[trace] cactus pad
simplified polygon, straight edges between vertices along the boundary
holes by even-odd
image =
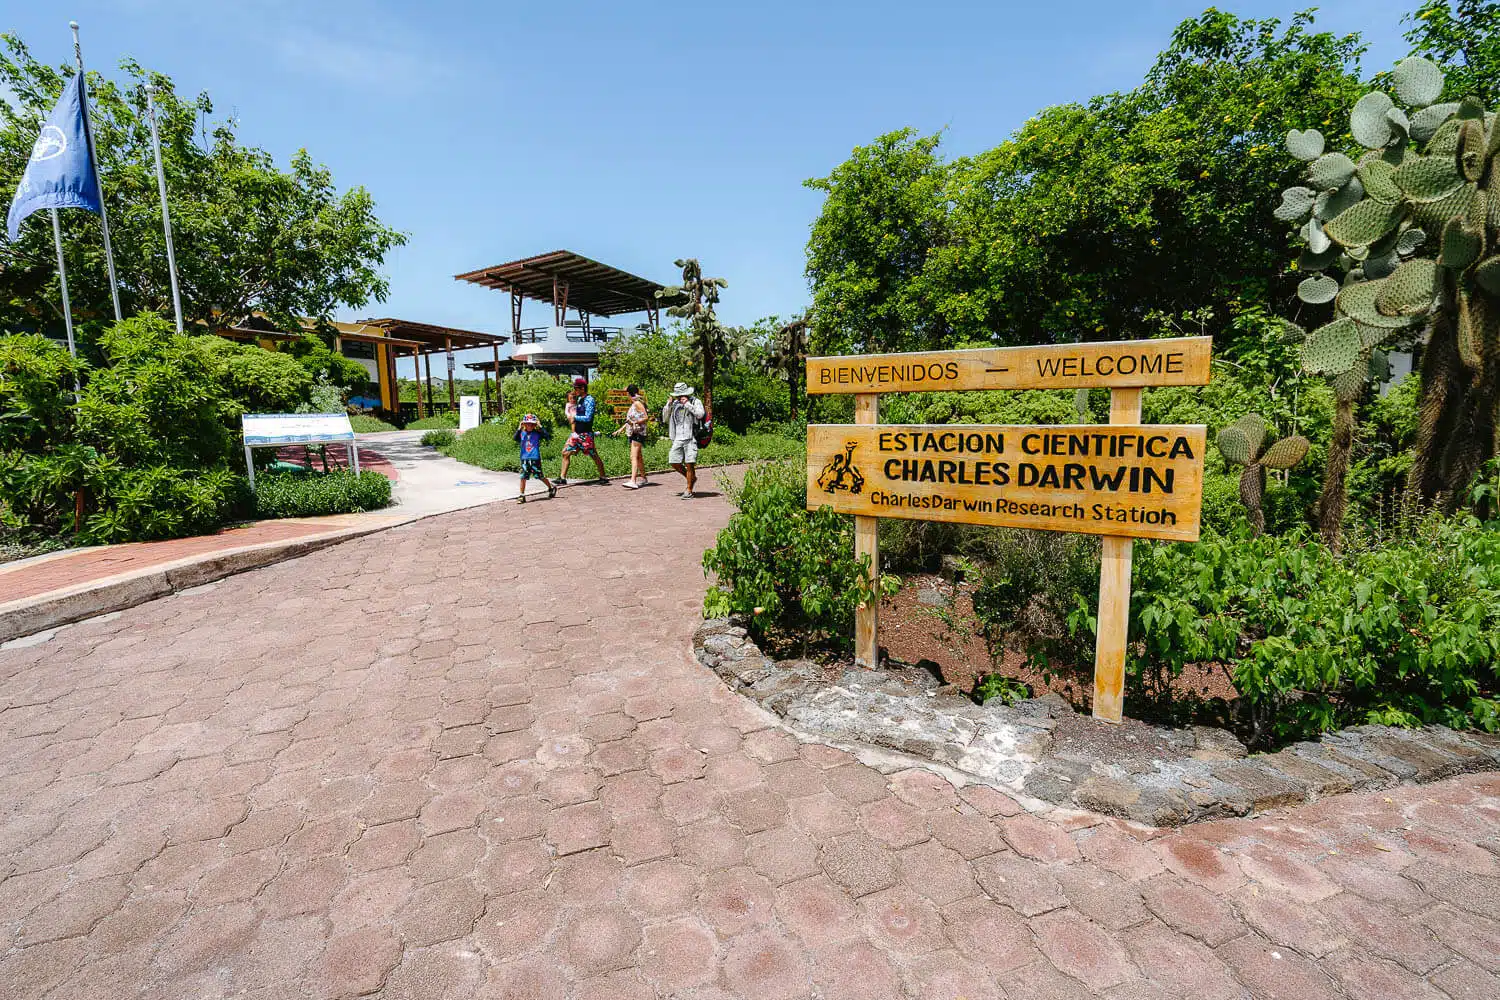
[[[1311,186],[1318,190],[1335,190],[1345,185],[1355,172],[1355,163],[1343,154],[1335,152],[1321,155],[1308,167],[1307,178]]]
[[[1472,184],[1463,184],[1442,198],[1429,202],[1415,201],[1411,206],[1412,219],[1417,223],[1436,232],[1442,232],[1450,218],[1460,216],[1481,217],[1485,207],[1476,197],[1479,193],[1477,186]]]
[[[1456,102],[1432,105],[1414,113],[1410,121],[1410,134],[1412,139],[1419,142],[1426,142],[1432,138],[1440,126],[1454,115],[1458,109],[1458,104]]]
[[[1282,202],[1273,213],[1277,219],[1289,222],[1305,218],[1312,209],[1318,194],[1309,188],[1296,186],[1282,192]]]
[[[1354,320],[1364,326],[1386,329],[1397,329],[1410,325],[1415,318],[1406,316],[1390,316],[1380,313],[1376,307],[1376,300],[1388,279],[1376,281],[1362,281],[1345,284],[1336,298],[1336,308],[1339,314]]]
[[[1312,305],[1323,304],[1333,300],[1339,292],[1339,283],[1334,278],[1324,275],[1318,275],[1304,279],[1299,283],[1297,291],[1298,296],[1302,301]]]
[[[1364,349],[1371,349],[1384,343],[1398,333],[1399,330],[1355,324],[1358,326],[1361,344]]]
[[[1316,129],[1301,131],[1293,129],[1289,132],[1285,141],[1286,147],[1293,157],[1306,162],[1312,162],[1322,155],[1325,145],[1324,136]]]
[[[1408,115],[1400,107],[1393,107],[1386,112],[1386,118],[1392,130],[1392,142],[1405,142],[1409,135],[1410,123]]]
[[[1333,247],[1333,243],[1329,238],[1320,223],[1315,219],[1310,219],[1302,228],[1300,232],[1307,245],[1309,250],[1315,254],[1322,254],[1328,251]]]
[[[1449,156],[1455,154],[1462,119],[1456,116],[1449,119],[1440,126],[1426,147],[1426,154]]]
[[[1370,197],[1383,202],[1395,203],[1401,200],[1402,193],[1392,178],[1395,168],[1384,160],[1377,157],[1362,162],[1358,170],[1358,176],[1364,189]]]
[[[1351,113],[1351,131],[1355,139],[1365,147],[1375,149],[1384,147],[1392,139],[1392,127],[1385,114],[1395,106],[1389,95],[1379,91],[1374,91],[1365,95],[1356,102]]]
[[[1305,248],[1299,256],[1297,263],[1297,269],[1304,272],[1318,272],[1324,270],[1337,262],[1342,253],[1338,246],[1331,246],[1321,254],[1312,253],[1310,248]]]
[[[1384,383],[1391,379],[1393,372],[1387,353],[1383,351],[1372,351],[1369,356],[1368,363],[1369,381],[1376,384]]]
[[[1298,324],[1283,318],[1278,318],[1280,338],[1284,343],[1300,343],[1306,338],[1306,331]]]
[[[1464,121],[1461,125],[1457,150],[1457,168],[1465,180],[1473,182],[1481,179],[1485,161],[1485,140],[1484,127],[1481,121],[1470,119]]]
[[[1399,204],[1390,204],[1373,199],[1364,199],[1340,214],[1325,226],[1325,232],[1333,240],[1346,247],[1357,247],[1368,246],[1393,231],[1399,223],[1403,214],[1403,207]]]
[[[1444,83],[1444,74],[1436,63],[1419,56],[1406,58],[1396,65],[1392,71],[1392,79],[1397,96],[1405,105],[1420,107],[1429,105],[1441,95]]]
[[[1400,259],[1395,250],[1391,249],[1383,253],[1372,253],[1363,264],[1361,268],[1367,279],[1378,279],[1386,277],[1393,273],[1399,264]]]
[[[1314,213],[1320,220],[1329,220],[1336,217],[1360,202],[1365,196],[1363,185],[1356,174],[1347,184],[1335,191],[1321,193],[1315,202]]]
[[[1300,435],[1294,435],[1277,441],[1267,448],[1260,460],[1260,464],[1272,469],[1288,469],[1296,465],[1305,458],[1310,448],[1310,440]]]
[[[1462,184],[1455,161],[1448,157],[1434,156],[1412,156],[1392,171],[1392,181],[1406,197],[1419,201],[1430,201],[1442,198]]]
[[[1479,286],[1491,294],[1500,296],[1500,255],[1493,255],[1480,263],[1474,270],[1474,277]]]
[[[1249,465],[1255,458],[1255,448],[1251,445],[1243,428],[1236,423],[1221,430],[1217,438],[1217,446],[1227,462],[1240,465]]]
[[[1368,363],[1359,358],[1354,367],[1331,378],[1330,383],[1338,402],[1352,402],[1358,400],[1364,392],[1369,379]]]
[[[1434,261],[1424,258],[1416,258],[1403,263],[1384,281],[1375,301],[1376,308],[1382,314],[1388,316],[1413,316],[1428,312],[1437,293],[1438,266]]]
[[[1443,232],[1442,244],[1438,261],[1441,266],[1456,270],[1461,270],[1467,267],[1477,259],[1483,250],[1484,234],[1481,227],[1473,225],[1464,217],[1451,218]]]
[[[1414,253],[1426,240],[1426,233],[1423,229],[1416,227],[1411,227],[1401,233],[1396,245],[1397,252],[1404,256]]]
[[[1336,375],[1358,364],[1364,348],[1361,339],[1358,325],[1348,318],[1342,318],[1311,332],[1303,346],[1302,363],[1305,370],[1314,374]]]

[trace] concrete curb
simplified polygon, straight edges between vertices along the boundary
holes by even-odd
[[[413,518],[392,518],[386,521],[287,540],[270,541],[206,554],[201,554],[0,604],[0,643],[108,613],[123,610],[175,592],[304,555],[322,548],[408,523]]]

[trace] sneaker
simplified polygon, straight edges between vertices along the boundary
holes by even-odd
[[[557,492],[557,487],[554,483],[548,486],[548,495],[549,499],[555,499]]]
[[[695,493],[691,491],[688,491],[681,494],[681,498],[686,500],[690,500],[695,498]]]
[[[640,488],[639,484],[633,480],[622,483],[623,488],[635,490]]]
[[[554,484],[558,486],[565,486],[569,485],[569,481],[565,478],[560,477],[554,480]]]
[[[597,485],[608,485],[611,481],[606,477],[600,477],[593,481]]]
[[[517,501],[518,503],[523,504],[527,502],[526,497],[524,493],[518,496]]]

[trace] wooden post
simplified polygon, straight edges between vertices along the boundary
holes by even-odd
[[[490,386],[490,375],[488,370],[482,370],[483,382],[483,395],[482,410],[489,411],[490,416],[496,415],[491,403]]]
[[[414,368],[414,382],[417,400],[417,414],[419,420],[425,417],[422,386],[422,356],[419,349],[414,348],[413,352]]]
[[[1133,539],[1128,537],[1104,536],[1102,550],[1093,703],[1092,714],[1095,719],[1115,723],[1122,722],[1125,648],[1127,639],[1133,551]],[[1140,424],[1142,388],[1113,388],[1111,392],[1110,424]]]
[[[498,343],[492,343],[492,347],[494,366],[494,375],[496,391],[496,397],[495,416],[500,415],[503,411],[503,393],[501,385],[502,376],[500,366],[500,360],[498,350]]]
[[[878,535],[878,518],[856,515],[855,520],[855,556],[857,561],[868,555],[870,584],[876,595],[870,602],[856,611],[855,632],[855,653],[856,665],[873,669],[879,666],[878,653],[879,558]],[[855,394],[855,424],[878,424],[879,395],[874,393]]]
[[[430,363],[431,355],[430,351],[423,355],[425,372],[426,392],[428,408],[432,415],[436,415],[432,385],[431,367]]]
[[[447,377],[450,412],[456,415],[457,411],[454,377],[453,345],[450,337],[445,339],[445,364],[447,368]]]

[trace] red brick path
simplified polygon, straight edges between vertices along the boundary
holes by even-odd
[[[44,644],[0,653],[0,997],[213,997],[780,998],[1235,998],[1499,997],[1500,777],[1492,774],[1333,800],[1279,815],[1195,826],[1163,835],[1081,814],[1031,815],[994,790],[954,788],[922,769],[883,774],[834,749],[798,743],[692,662],[687,645],[704,587],[698,556],[727,516],[721,501],[681,502],[662,487],[574,489],[556,501],[485,507],[423,521],[69,629]]]

